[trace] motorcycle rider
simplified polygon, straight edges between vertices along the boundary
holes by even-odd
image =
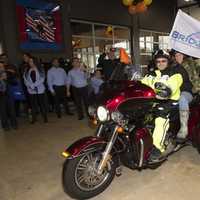
[[[169,128],[169,116],[175,105],[178,105],[178,101],[180,97],[180,88],[183,82],[182,75],[175,70],[170,64],[170,59],[168,53],[162,50],[158,50],[155,54],[155,57],[154,57],[157,69],[153,73],[148,74],[142,79],[142,83],[143,83],[149,86],[154,90],[156,94],[156,98],[158,99],[158,103],[156,107],[155,127],[153,133],[153,141],[154,147],[150,156],[150,160],[154,161],[162,157],[162,153],[164,153],[165,149],[164,142],[166,134]]]

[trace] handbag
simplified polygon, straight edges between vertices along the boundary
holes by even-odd
[[[17,79],[16,84],[9,85],[8,88],[8,92],[11,98],[15,99],[13,100],[21,101],[25,101],[26,99],[26,97],[23,90],[22,85],[20,82],[20,80],[19,82]]]

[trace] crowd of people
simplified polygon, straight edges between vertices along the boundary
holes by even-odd
[[[48,122],[48,112],[55,112],[58,118],[62,117],[64,108],[65,114],[70,116],[74,115],[68,101],[73,101],[76,107],[78,121],[88,115],[89,97],[94,100],[97,95],[102,84],[110,79],[114,69],[118,64],[122,62],[120,59],[116,59],[115,54],[115,49],[110,49],[110,53],[103,54],[99,57],[98,64],[93,74],[88,74],[86,66],[76,57],[72,58],[70,64],[67,65],[67,69],[62,59],[55,58],[47,65],[40,62],[30,54],[26,53],[23,56],[23,62],[18,68],[9,63],[6,54],[0,55],[0,106],[1,126],[6,131],[11,128],[16,129],[18,128],[17,118],[21,113],[25,113],[31,124],[35,124],[40,113],[45,124]],[[161,54],[156,53],[150,63],[147,74],[141,82],[150,86],[157,78],[162,79],[168,77],[165,81],[169,81],[169,84],[172,89],[176,86],[175,93],[170,93],[170,98],[166,105],[169,106],[169,102],[174,100],[179,101],[180,119],[181,127],[177,137],[181,140],[185,140],[188,133],[187,127],[189,115],[189,104],[192,100],[195,93],[200,93],[200,82],[199,78],[200,70],[200,65],[199,60],[189,57],[180,52],[172,50],[167,54],[160,50]],[[155,127],[153,136],[155,148],[155,155],[163,150],[160,142],[161,138],[166,132],[166,117],[162,115],[155,119]],[[164,95],[168,92],[164,90]],[[163,129],[163,134],[160,133]],[[156,91],[155,85],[153,87]]]
[[[63,59],[53,58],[51,63],[43,63],[28,53],[23,53],[23,61],[19,66],[15,66],[9,63],[6,54],[0,55],[0,108],[1,126],[5,131],[18,128],[17,117],[22,115],[26,115],[32,125],[38,120],[38,115],[41,115],[44,123],[48,123],[48,112],[55,112],[58,118],[62,117],[62,113],[63,107],[66,114],[70,116],[74,115],[68,101],[73,101],[76,107],[78,120],[82,120],[85,116],[83,115],[88,115],[87,111],[88,109],[89,97],[95,98],[96,95],[98,95],[99,89],[103,82],[109,79],[113,71],[117,61],[119,60],[115,58],[114,49],[111,49],[106,58],[100,58],[96,69],[93,74],[89,74],[85,65],[76,57],[72,58],[71,61],[65,64]]]

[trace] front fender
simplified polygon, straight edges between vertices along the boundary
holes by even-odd
[[[102,138],[91,136],[87,137],[82,138],[75,142],[71,145],[63,152],[62,153],[63,156],[68,159],[72,158],[77,157],[80,155],[81,155],[86,152],[87,149],[88,151],[88,148],[94,146],[92,145],[100,144],[104,144],[106,143]]]

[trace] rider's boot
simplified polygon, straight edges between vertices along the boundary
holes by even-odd
[[[189,114],[189,110],[181,110],[179,111],[180,113],[180,121],[181,127],[177,135],[177,142],[184,142],[188,139],[186,139],[188,134],[188,124]]]
[[[159,149],[154,146],[153,147],[153,148],[151,152],[149,160],[152,162],[153,162],[160,161],[158,160],[162,157],[162,153]]]

